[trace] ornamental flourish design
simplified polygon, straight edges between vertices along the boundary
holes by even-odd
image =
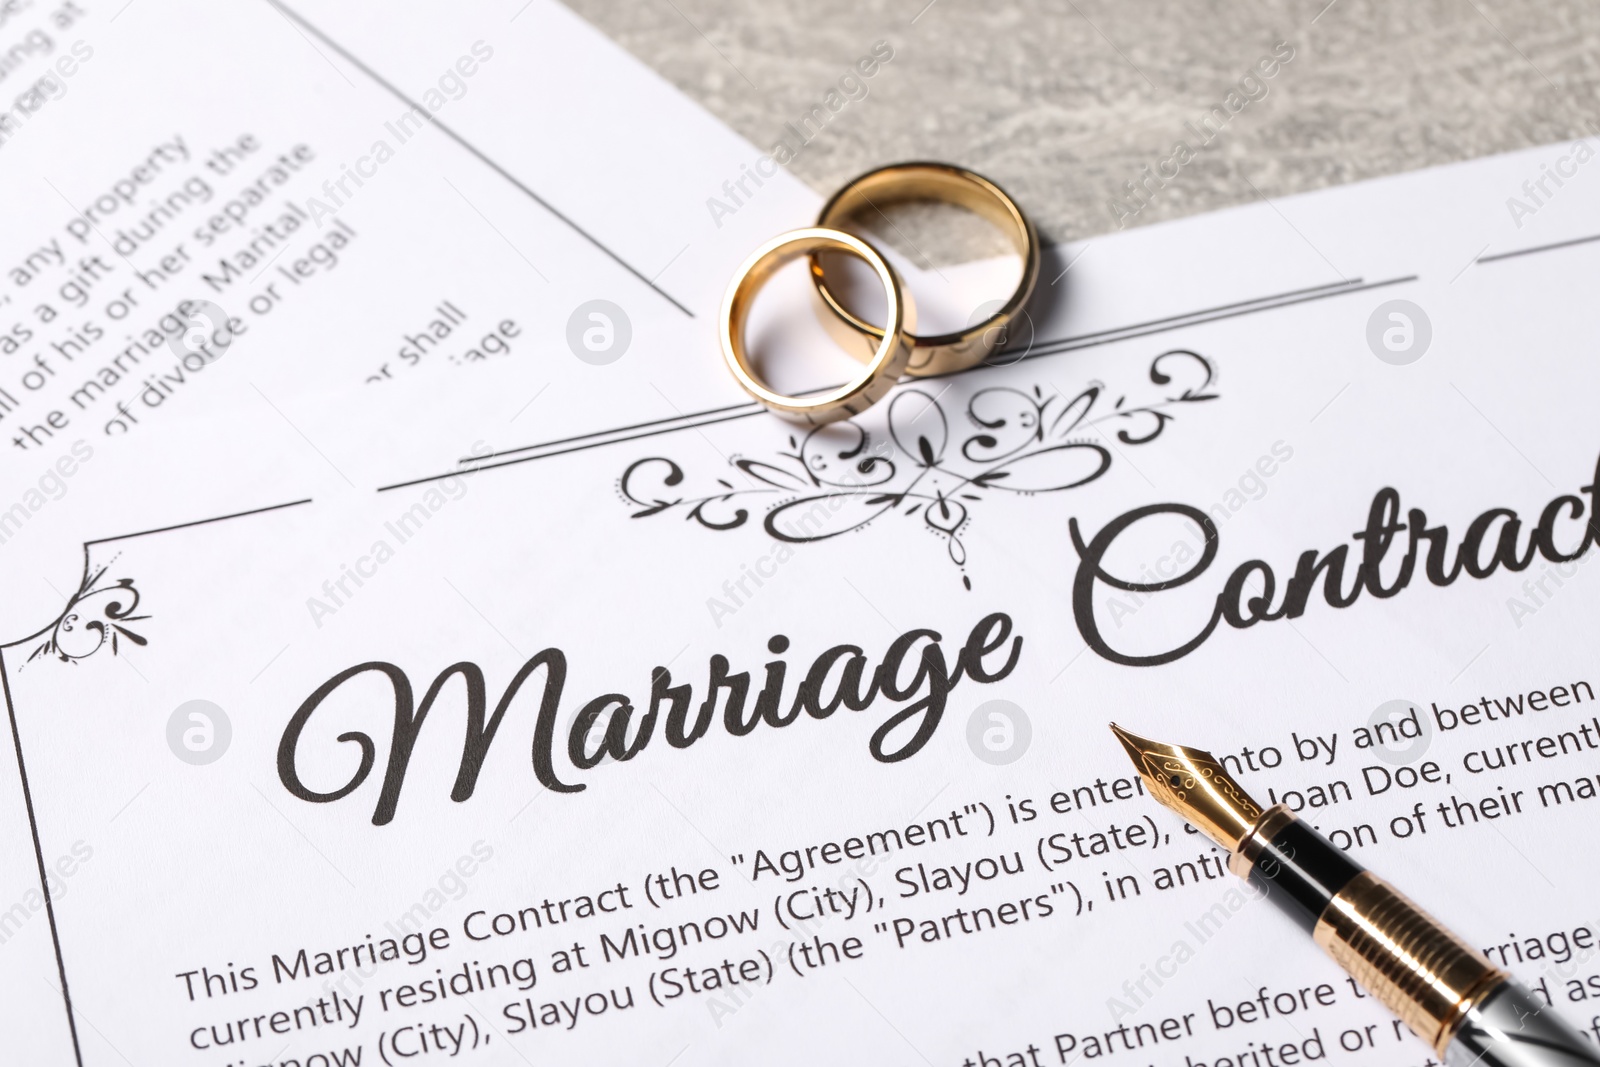
[[[30,654],[27,661],[53,656],[63,662],[76,663],[109,646],[113,655],[119,654],[124,639],[143,647],[148,641],[126,625],[150,617],[134,614],[140,598],[131,578],[123,578],[109,582],[103,581],[108,568],[104,566],[86,573],[77,592],[71,597],[63,613],[49,630],[48,635]]]
[[[1108,472],[1121,448],[1147,445],[1160,438],[1184,406],[1217,399],[1214,364],[1193,350],[1173,349],[1154,357],[1146,375],[1155,395],[1140,403],[1093,380],[1072,397],[1055,387],[989,387],[973,393],[955,417],[925,385],[900,391],[889,404],[884,427],[876,433],[852,419],[788,438],[788,449],[763,457],[734,455],[728,462],[734,471],[693,484],[678,461],[658,454],[633,461],[618,478],[617,490],[636,520],[677,512],[709,531],[728,532],[749,525],[754,507],[765,507],[760,526],[775,540],[797,544],[823,540],[898,520],[944,539],[950,561],[964,571],[968,552],[962,536],[982,502],[998,493],[1026,496],[1064,492],[1095,481]]]

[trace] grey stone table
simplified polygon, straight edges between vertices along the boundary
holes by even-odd
[[[1205,210],[1600,132],[1600,4],[1590,0],[1239,0],[1032,0],[1003,4],[970,0],[819,0],[804,5],[763,0],[568,0],[572,8],[763,149],[809,136],[787,166],[823,194],[868,167],[901,159],[930,158],[960,162],[995,178],[1029,208],[1047,239],[1070,240]],[[916,243],[946,261],[989,250],[970,236],[954,245],[923,232]],[[894,54],[866,79],[856,69],[881,40]],[[828,113],[819,130],[801,121],[819,107]]]

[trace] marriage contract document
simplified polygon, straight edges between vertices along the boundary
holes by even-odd
[[[1052,249],[1037,302],[992,365],[939,381],[907,382],[855,422],[803,431],[748,405],[716,360],[714,294],[745,241],[700,215],[682,285],[627,269],[561,224],[510,243],[548,252],[559,300],[519,296],[461,337],[517,328],[504,359],[406,361],[327,307],[342,333],[325,347],[228,306],[258,341],[205,365],[216,399],[113,436],[96,393],[92,417],[42,378],[36,408],[71,420],[8,464],[4,504],[35,581],[60,595],[15,627],[0,659],[11,742],[0,765],[0,1041],[7,1063],[277,1067],[444,1062],[657,1065],[847,1062],[947,1067],[1429,1065],[1429,1051],[1225,869],[1218,851],[1147,798],[1105,723],[1212,749],[1259,798],[1290,805],[1505,966],[1584,1031],[1600,1016],[1593,818],[1600,805],[1595,553],[1600,369],[1591,299],[1600,247],[1591,147],[1581,142],[1272,203]],[[569,313],[591,297],[631,306],[637,346],[602,364],[567,343]],[[415,269],[351,243],[341,250],[363,308]],[[377,186],[334,219],[375,244],[407,222]],[[743,213],[801,226],[815,199],[791,184]],[[481,255],[518,262],[491,226],[468,238],[445,226],[429,240]],[[927,300],[1002,269],[981,264],[913,278]],[[60,357],[30,337],[2,365],[12,385]],[[607,235],[665,264],[661,226]],[[120,163],[85,153],[82,188],[114,188]],[[48,336],[13,281],[4,320]],[[373,29],[372,50],[402,67],[407,44]],[[87,203],[41,220],[42,249]],[[97,323],[121,290],[84,297]],[[46,107],[17,136],[45,135]]]

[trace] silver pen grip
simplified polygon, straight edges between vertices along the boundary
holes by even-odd
[[[1538,998],[1508,979],[1469,1010],[1445,1050],[1445,1067],[1597,1067],[1600,1063],[1600,1051]]]

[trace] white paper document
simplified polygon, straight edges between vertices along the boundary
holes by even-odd
[[[716,356],[715,301],[734,264],[764,237],[808,222],[817,198],[781,174],[720,228],[702,201],[757,156],[557,7],[531,6],[539,34],[454,28],[514,16],[484,5],[426,35],[360,12],[259,10],[262,51],[137,74],[164,107],[208,64],[282,95],[225,97],[266,153],[315,143],[318,182],[359,158],[361,131],[398,108],[379,80],[416,95],[481,39],[492,47],[426,152],[400,153],[331,221],[358,233],[335,270],[296,238],[269,269],[328,273],[281,319],[213,300],[248,330],[200,374],[208,402],[142,414],[138,432],[107,434],[117,382],[78,411],[69,380],[18,393],[29,370],[114,358],[98,341],[67,362],[14,278],[0,320],[37,332],[0,361],[22,425],[58,409],[69,421],[8,459],[0,522],[12,641],[0,656],[12,743],[0,765],[0,1043],[6,1063],[239,1067],[422,1063],[1114,1065],[1191,1067],[1424,1066],[1429,1051],[1222,866],[1222,854],[1147,797],[1106,722],[1215,751],[1262,800],[1289,804],[1589,1030],[1600,1015],[1593,816],[1600,808],[1597,588],[1596,278],[1600,223],[1589,145],[1561,145],[1052,248],[1036,300],[993,366],[900,387],[854,423],[800,430],[746,403]],[[221,105],[163,119],[179,136],[101,130],[88,110],[61,121],[125,144],[51,137],[45,120],[95,88],[75,80],[0,148],[27,152],[29,213],[4,220],[7,264],[37,263],[56,297],[68,282],[46,249],[137,164],[186,181],[221,141]],[[573,309],[594,298],[625,307],[633,343],[611,363],[583,360],[566,338]],[[67,322],[107,323],[114,294],[151,253],[116,259],[111,208],[83,248],[110,268]],[[608,115],[633,123],[659,98],[660,164],[603,141],[587,161],[572,144]],[[992,287],[1004,263],[908,273],[924,302]],[[119,18],[204,39],[207,15],[141,0]],[[565,57],[570,107],[527,105],[537,55]],[[437,320],[469,328],[404,358],[402,334]],[[512,343],[493,359],[459,359],[483,329]],[[271,194],[251,228],[315,194]],[[172,293],[204,293],[199,261],[175,272]],[[80,76],[136,60],[106,46]],[[369,112],[346,108],[358,56]]]

